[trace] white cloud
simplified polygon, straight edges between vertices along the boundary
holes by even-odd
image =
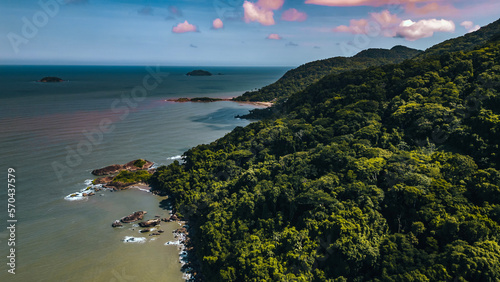
[[[381,35],[385,37],[402,37],[410,41],[433,36],[434,32],[455,32],[455,26],[454,22],[450,20],[426,19],[415,22],[411,20],[406,20],[404,21],[395,15],[391,14],[388,10],[385,10],[380,13],[371,13],[369,19],[354,19],[350,20],[349,26],[343,25],[334,28],[333,31],[338,32],[346,32],[354,34],[368,34],[372,36],[376,36]]]
[[[434,32],[455,32],[455,25],[453,21],[441,19],[442,20],[432,19],[427,20],[421,20],[417,22],[413,22],[412,20],[406,20],[401,22],[397,30],[397,36],[403,37],[410,41],[414,41],[418,39],[429,37],[433,36]]]

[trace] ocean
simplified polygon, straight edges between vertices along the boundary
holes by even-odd
[[[163,198],[135,188],[118,192],[101,191],[95,196],[78,201],[65,200],[66,195],[85,189],[92,178],[91,170],[113,164],[123,164],[140,157],[165,166],[177,159],[188,149],[199,144],[209,143],[223,136],[237,126],[246,126],[250,121],[233,118],[258,106],[231,102],[197,103],[175,103],[164,100],[183,97],[232,97],[274,82],[285,73],[288,68],[202,67],[216,75],[208,77],[189,77],[186,73],[197,68],[189,67],[56,66],[0,66],[0,163],[2,187],[0,191],[0,236],[1,264],[0,281],[183,281],[178,246],[164,244],[175,239],[171,231],[181,227],[176,222],[162,223],[161,228],[166,232],[159,236],[142,235],[134,225],[126,224],[124,228],[111,228],[111,222],[138,210],[147,210],[146,220],[157,215],[168,218],[168,211],[158,205]],[[58,83],[42,83],[37,81],[46,76],[57,76],[65,81]],[[15,178],[15,191],[8,189],[8,179]],[[128,237],[140,238],[135,242],[123,242]],[[7,272],[15,266],[14,274]],[[12,260],[16,265],[7,265]]]

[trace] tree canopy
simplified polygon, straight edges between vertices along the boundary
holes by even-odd
[[[205,281],[498,281],[500,277],[500,163],[499,155],[500,121],[500,41],[492,38],[469,50],[444,52],[424,58],[328,75],[301,91],[292,94],[271,117],[234,130],[211,144],[197,146],[184,153],[183,161],[160,167],[150,180],[158,191],[170,195],[176,213],[190,221],[195,252],[200,261]],[[498,22],[480,31],[500,33]]]

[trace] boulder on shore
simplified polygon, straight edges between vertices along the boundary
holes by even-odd
[[[124,223],[128,223],[133,222],[138,220],[142,220],[144,216],[147,212],[145,211],[136,211],[134,213],[122,218],[120,221]]]
[[[119,220],[115,220],[112,224],[112,227],[122,227],[123,225]]]
[[[139,225],[141,227],[152,227],[157,225],[160,224],[160,219],[150,219],[152,220],[148,220],[144,222],[140,222]]]

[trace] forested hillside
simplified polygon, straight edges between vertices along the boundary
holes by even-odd
[[[446,52],[423,59],[330,75],[289,98],[275,117],[240,127],[211,144],[198,146],[184,153],[184,162],[158,168],[152,179],[155,189],[170,195],[177,213],[190,221],[195,252],[201,263],[204,280],[212,281],[498,281],[500,277],[500,79],[500,41],[492,39],[466,52]],[[486,28],[500,35],[499,22]]]
[[[277,81],[256,91],[247,92],[240,96],[235,98],[236,101],[276,101],[287,97],[294,93],[298,92],[329,74],[335,74],[351,70],[364,69],[368,67],[400,62],[414,57],[422,51],[400,46],[396,46],[389,50],[385,49],[370,49],[363,51],[352,57],[337,57],[311,62],[298,67],[287,72]]]

